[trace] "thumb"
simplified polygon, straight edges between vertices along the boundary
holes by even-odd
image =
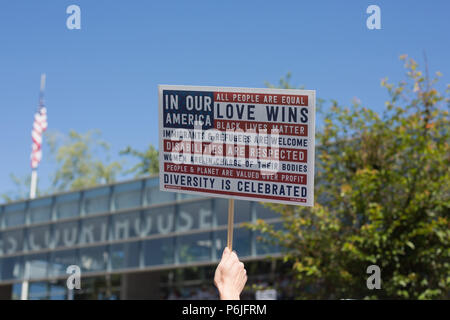
[[[227,247],[226,246],[223,252],[222,257],[223,258],[230,254],[231,252],[229,248]]]

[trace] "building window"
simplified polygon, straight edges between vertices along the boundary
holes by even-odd
[[[180,263],[196,262],[203,261],[211,260],[211,248],[212,242],[211,238],[212,232],[203,233],[180,236],[177,238],[178,246],[177,251]]]
[[[140,235],[143,237],[154,234],[167,234],[175,231],[175,205],[169,205],[168,206],[164,206],[153,208],[146,210],[143,214],[143,219],[141,223],[140,230]]]
[[[176,200],[176,193],[172,192],[164,191],[160,191],[159,183],[159,179],[149,179],[146,183],[146,187],[145,192],[147,199],[147,203],[148,205],[173,202]]]
[[[4,281],[7,280],[11,280],[20,279],[22,278],[23,266],[23,257],[21,256],[18,256],[14,257],[4,258],[0,259],[0,271],[1,269],[0,279]]]
[[[25,278],[28,275],[30,279],[42,279],[47,277],[48,267],[48,254],[36,254],[25,256],[24,273]]]
[[[31,282],[29,286],[29,300],[44,300],[48,299],[48,287],[46,282]]]
[[[239,223],[251,221],[250,220],[251,202],[242,200],[234,200],[234,223]],[[228,199],[216,198],[214,206],[214,211],[216,212],[217,220],[218,225],[227,225],[228,221]]]
[[[75,245],[78,243],[79,231],[79,221],[72,221],[68,222],[58,223],[54,225],[54,234],[53,243],[56,248],[63,247],[70,247]]]
[[[250,248],[250,230],[243,228],[235,228],[233,232],[233,249],[237,254],[240,257],[250,256],[251,253]],[[227,245],[227,230],[220,230],[215,232],[215,241],[216,245],[215,247],[216,253],[216,257],[220,260],[224,249]]]
[[[98,247],[92,247],[84,248],[80,249],[80,263],[81,263],[80,267],[82,272],[87,272],[106,271],[106,262],[108,257],[107,248],[106,246],[100,246]]]
[[[5,254],[11,254],[23,251],[24,237],[24,230],[22,229],[18,229],[14,230],[2,232],[3,252]]]
[[[106,212],[110,211],[109,201],[110,187],[104,187],[102,188],[98,188],[86,191],[85,196],[85,211],[87,215],[92,214]]]
[[[174,264],[174,237],[168,237],[164,238],[148,240],[143,241],[144,259],[144,263],[146,266],[163,265]]]
[[[135,268],[139,267],[139,242],[128,242],[126,243],[115,244],[111,245],[111,266],[113,270],[131,268]]]
[[[64,280],[60,280],[52,282],[49,283],[49,299],[52,300],[65,300],[67,297],[67,290],[66,281]]]
[[[36,223],[48,221],[51,219],[51,211],[52,199],[50,198],[45,198],[37,200],[31,201],[30,200],[29,206],[30,223]]]
[[[62,251],[55,251],[51,252],[50,256],[49,275],[51,277],[55,277],[65,275],[69,276],[66,272],[68,266],[73,265],[78,265],[77,256],[77,250],[64,250]]]
[[[36,251],[49,248],[51,247],[51,240],[50,225],[46,225],[44,226],[40,226],[28,229],[27,236],[28,249],[31,251]]]
[[[122,184],[115,186],[114,194],[115,208],[116,210],[139,207],[141,206],[141,189],[142,181],[132,183]]]
[[[57,196],[55,202],[55,208],[58,219],[70,218],[79,216],[80,212],[80,192],[72,193],[63,195]]]
[[[90,244],[98,242],[103,242],[107,241],[108,237],[108,216],[102,216],[102,217],[83,219],[81,222],[81,228],[79,236],[79,244],[83,245],[86,244]]]
[[[112,235],[112,240],[125,240],[129,238],[138,237],[140,230],[142,226],[140,222],[140,214],[139,210],[134,212],[120,214],[116,214],[112,216],[112,222],[113,226]]]
[[[181,232],[198,229],[208,229],[212,228],[212,215],[211,200],[204,200],[202,201],[197,201],[178,205],[178,218],[176,231]]]
[[[25,202],[21,203],[19,203],[11,205],[4,207],[4,212],[5,226],[8,227],[12,227],[25,224]]]
[[[271,219],[280,218],[281,216],[280,214],[267,207],[267,204],[263,204],[261,203],[255,202],[256,209],[256,213],[257,219],[266,219],[264,220]]]

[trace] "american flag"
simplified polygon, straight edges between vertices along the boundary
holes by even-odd
[[[32,137],[33,145],[32,143],[31,161],[31,165],[32,169],[36,169],[42,157],[42,152],[41,148],[42,144],[42,136],[47,127],[47,111],[45,107],[41,106],[35,115],[34,120],[32,133]]]

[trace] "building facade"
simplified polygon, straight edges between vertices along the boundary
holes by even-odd
[[[129,181],[5,204],[0,206],[0,299],[19,299],[23,288],[27,288],[28,299],[164,299],[213,298],[217,293],[212,283],[215,268],[226,244],[227,230],[227,200],[159,191],[159,177],[147,177]],[[249,283],[266,285],[270,282],[279,282],[280,264],[264,257],[280,255],[276,246],[257,240],[258,234],[242,226],[242,222],[251,222],[262,218],[274,224],[277,229],[282,227],[279,215],[257,202],[237,200],[235,204],[235,223],[233,248],[246,263],[249,275]],[[81,271],[81,290],[67,290],[67,268],[71,265],[78,265]],[[252,298],[253,292],[249,285],[247,298]]]

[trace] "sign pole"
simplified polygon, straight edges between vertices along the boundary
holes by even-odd
[[[232,251],[233,238],[234,220],[234,199],[229,199],[228,204],[228,224],[227,243],[227,247]]]

